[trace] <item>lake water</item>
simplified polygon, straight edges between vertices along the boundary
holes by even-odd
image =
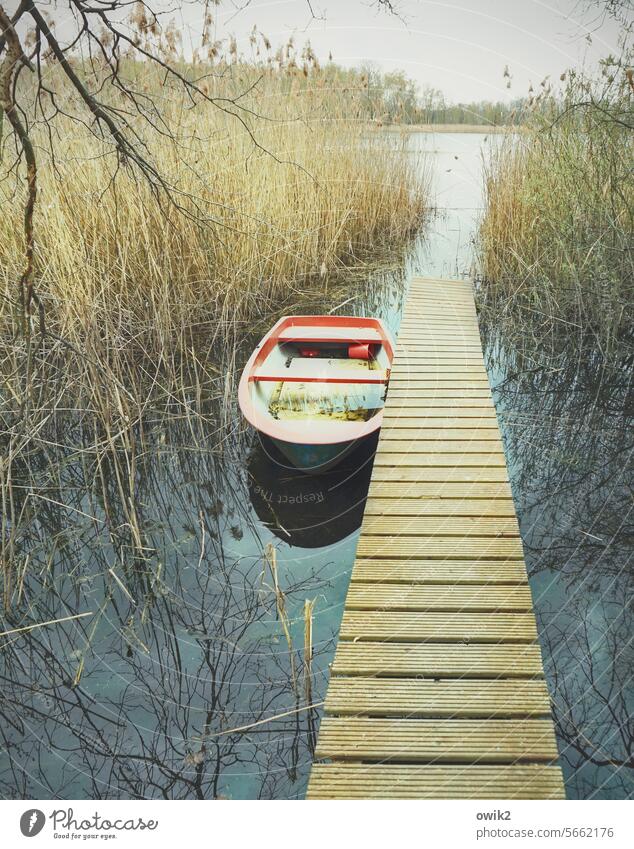
[[[20,546],[29,559],[22,595],[32,622],[90,613],[84,618],[6,638],[0,660],[0,795],[9,798],[302,798],[357,542],[371,466],[369,453],[352,455],[344,467],[323,476],[305,477],[279,463],[243,428],[234,404],[229,431],[219,429],[217,411],[212,403],[204,416],[147,422],[135,470],[136,524],[142,531],[141,545],[132,546],[129,509],[117,497],[118,456],[97,471],[82,453],[81,423],[69,423],[55,446],[34,461],[41,487]],[[482,323],[488,366],[502,428],[531,579],[545,663],[554,704],[569,797],[626,797],[633,793],[631,702],[632,647],[631,560],[633,545],[631,470],[632,396],[628,370],[606,372],[596,360],[542,349],[528,359],[518,354],[493,319]],[[481,157],[498,138],[473,134],[411,135],[411,151],[425,151],[433,168],[436,215],[401,263],[360,280],[343,306],[328,297],[302,307],[382,316],[396,332],[407,279],[414,275],[468,277],[473,269],[473,235],[482,204]],[[314,602],[311,662],[305,647],[305,602]],[[261,333],[246,337],[236,358],[243,364]],[[274,548],[276,577],[270,567]]]

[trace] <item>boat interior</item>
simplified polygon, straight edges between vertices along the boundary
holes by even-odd
[[[384,407],[390,362],[377,331],[365,328],[361,339],[350,340],[350,330],[342,328],[330,328],[327,339],[318,339],[314,328],[293,327],[283,332],[265,360],[254,372],[254,401],[274,418],[280,420],[367,421]]]

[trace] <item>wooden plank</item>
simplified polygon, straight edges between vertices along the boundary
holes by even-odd
[[[420,586],[383,583],[363,583],[355,582],[350,585],[346,602],[347,610],[366,610],[439,611],[458,612],[462,611],[495,612],[529,612],[532,608],[532,598],[528,585],[495,587],[487,586],[473,586],[461,587],[449,585]]]
[[[426,329],[437,325],[449,329],[457,335],[461,335],[466,332],[479,332],[476,311],[468,306],[446,307],[441,304],[426,303],[428,304],[418,304],[413,308],[406,307],[402,315],[401,327],[405,324]]]
[[[468,308],[475,310],[475,304],[473,296],[473,292],[465,289],[453,291],[448,295],[423,291],[418,291],[412,288],[409,292],[405,304],[405,310],[411,310],[416,307],[420,312],[423,306],[437,305],[441,308],[455,309],[456,310]]]
[[[524,555],[520,540],[511,538],[481,537],[462,538],[453,536],[422,536],[414,537],[384,536],[366,537],[362,535],[358,543],[357,554],[362,557],[393,556],[435,558],[443,557],[476,559],[481,558],[495,559],[520,558]]]
[[[424,367],[419,364],[406,364],[389,380],[388,397],[397,391],[403,391],[410,388],[423,389],[431,389],[442,388],[455,390],[455,399],[462,397],[462,389],[486,389],[491,397],[487,374],[484,369],[478,371],[476,367],[472,367],[468,370],[460,362],[453,365],[441,366],[444,371],[432,365]]]
[[[425,336],[419,336],[409,335],[403,337],[402,345],[399,356],[406,357],[414,347],[419,347],[429,339],[429,335]],[[442,335],[435,334],[435,339],[438,344],[444,339],[448,343],[452,342],[458,345],[476,344],[477,340],[475,336],[460,336],[457,340],[450,332]]]
[[[491,720],[486,723],[470,720],[419,720],[397,721],[385,719],[326,717],[321,724],[316,757],[356,761],[424,763],[465,763],[476,761],[481,764],[509,764],[521,762],[553,762],[558,755],[552,722],[538,719],[506,720]]]
[[[448,644],[426,643],[342,642],[338,645],[332,669],[332,675],[371,677],[419,677],[472,679],[493,678],[534,678],[543,677],[541,653],[538,645]]]
[[[433,297],[437,299],[453,303],[457,302],[460,297],[464,297],[470,303],[474,303],[473,296],[473,288],[471,282],[466,280],[448,280],[445,278],[414,277],[410,283],[410,287],[408,291],[407,302],[411,302],[413,298],[420,296],[425,297]]]
[[[402,318],[412,320],[417,319],[421,320],[438,319],[442,321],[453,320],[455,328],[459,330],[466,328],[477,328],[477,312],[474,304],[469,302],[468,298],[462,299],[450,304],[440,302],[436,300],[414,297],[406,303],[402,313]]]
[[[476,389],[489,388],[487,373],[472,366],[469,370],[458,363],[454,366],[443,366],[444,371],[431,366],[425,370],[418,365],[404,366],[390,381],[389,386],[393,390],[404,390],[408,388],[434,389],[440,384],[451,383],[450,387],[445,386],[441,388],[452,388],[456,390],[456,397],[461,397],[461,389],[476,388]],[[391,404],[385,407],[390,409]],[[388,397],[390,393],[388,389]]]
[[[393,362],[392,367],[399,369],[398,375],[414,375],[418,376],[429,375],[435,376],[445,370],[458,371],[467,375],[473,374],[477,371],[482,375],[487,373],[478,362],[475,355],[462,354],[450,355],[443,353],[429,353],[423,356],[404,357],[398,362]],[[458,395],[455,400],[459,399]]]
[[[394,468],[376,465],[373,470],[373,480],[378,482],[385,481],[399,481],[403,483],[428,481],[443,482],[466,482],[470,481],[487,482],[499,482],[507,480],[507,469],[498,467],[487,468],[453,467],[404,467]]]
[[[324,709],[330,714],[339,716],[424,717],[442,717],[501,718],[550,716],[550,702],[545,681],[531,679],[518,681],[498,680],[435,680],[341,677],[333,676],[330,681]]]
[[[384,411],[383,420],[387,428],[400,427],[399,422],[408,422],[402,427],[426,427],[441,428],[445,426],[436,420],[446,422],[446,428],[457,427],[472,427],[484,426],[490,428],[497,424],[496,410],[492,405],[465,406],[414,406],[410,404],[404,404],[401,399],[396,399],[389,409]],[[460,419],[469,419],[466,423]]]
[[[477,312],[471,296],[459,297],[449,303],[441,300],[413,295],[407,300],[402,313],[403,317],[412,317],[427,318],[430,314],[445,320],[449,318],[455,319],[455,325],[459,328],[466,326],[477,326]]]
[[[443,335],[451,335],[457,338],[463,338],[468,335],[480,338],[476,312],[467,308],[454,311],[448,309],[442,315],[442,307],[429,305],[428,307],[418,311],[408,310],[404,311],[397,336],[397,341],[401,340],[401,334],[405,332],[419,333],[433,339]]]
[[[430,441],[442,439],[459,441],[463,443],[472,439],[477,440],[500,439],[499,428],[492,423],[490,427],[478,426],[477,428],[465,426],[463,421],[462,426],[446,428],[423,428],[417,427],[401,428],[384,425],[381,431],[381,444],[386,440],[421,440]]]
[[[397,426],[397,422],[404,417],[415,421],[405,426],[410,428],[423,427],[434,427],[439,431],[457,428],[487,428],[497,430],[497,439],[501,439],[497,426],[497,417],[495,407],[488,404],[486,398],[477,397],[465,398],[465,402],[471,400],[479,402],[473,406],[469,403],[446,406],[442,403],[428,404],[434,397],[428,397],[427,393],[434,393],[434,387],[427,384],[417,384],[410,388],[405,384],[393,389],[393,393],[389,398],[390,409],[384,411],[384,423],[381,434]],[[486,419],[481,422],[451,422],[459,418]],[[444,418],[446,423],[429,422],[428,419]],[[468,389],[481,391],[485,388],[472,385]],[[411,394],[408,402],[402,394],[409,390]],[[440,402],[450,400],[439,395],[435,398]],[[438,388],[443,391],[447,391],[449,387],[445,385]],[[463,388],[456,388],[455,392],[463,392]],[[505,422],[509,421],[509,417],[502,417]],[[423,397],[416,397],[420,393]],[[479,409],[485,412],[478,413]],[[439,434],[436,438],[443,437]]]
[[[355,562],[350,581],[414,584],[468,585],[527,584],[527,577],[524,563],[519,560],[497,561],[475,560],[453,560],[449,559],[437,560],[413,559],[413,560],[382,558],[375,559],[358,557]]]
[[[502,467],[506,466],[505,456],[502,452],[449,454],[441,453],[406,453],[380,452],[375,459],[375,467],[385,466],[390,467],[402,467],[406,466],[417,467],[439,466],[452,467],[491,467],[495,466]]]
[[[422,324],[416,318],[410,321],[405,317],[398,335],[396,356],[402,356],[410,345],[424,346],[431,350],[440,350],[445,349],[455,351],[467,348],[477,350],[482,354],[482,343],[478,328],[462,330],[458,332],[449,324],[443,325],[429,321]]]
[[[388,498],[373,498],[367,500],[364,513],[365,517],[379,516],[408,517],[482,517],[491,516],[508,518],[515,517],[513,501],[509,498],[504,499],[490,500],[479,498],[452,499],[448,498],[408,498],[404,497]]]
[[[402,357],[399,361],[392,364],[394,369],[398,366],[399,370],[404,367],[405,371],[410,363],[414,366],[425,365],[429,365],[437,362],[442,359],[446,362],[476,362],[470,358],[462,355],[458,357],[442,357],[434,355],[431,351],[427,352],[419,352],[406,357]],[[458,393],[454,392],[453,396],[457,401],[459,397],[469,397],[462,394],[462,392]]]
[[[453,322],[453,331],[458,334],[466,330],[478,331],[477,313],[472,306],[460,304],[452,306],[430,302],[424,303],[418,301],[405,306],[402,315],[402,322],[407,321],[413,324],[417,321],[421,322],[421,326],[435,322]]]
[[[468,309],[460,309],[455,312],[445,309],[445,315],[441,314],[443,307],[429,305],[425,310],[413,311],[405,309],[397,335],[397,341],[400,345],[402,332],[407,328],[410,333],[424,333],[429,340],[435,342],[440,334],[432,332],[435,324],[442,324],[442,333],[446,335],[452,335],[456,338],[461,338],[466,334],[480,337],[477,315]]]
[[[484,421],[489,428],[497,421],[494,405],[484,405],[480,404],[476,406],[462,405],[458,406],[454,405],[449,407],[432,405],[414,406],[410,404],[405,404],[398,398],[389,408],[385,410],[383,420],[388,427],[394,427],[396,422],[404,420],[413,422],[409,426],[426,426],[439,427],[436,419],[448,420],[453,419],[469,419],[465,426]],[[464,427],[466,423],[460,422],[458,426]]]
[[[471,281],[467,279],[449,279],[441,277],[423,277],[418,275],[413,277],[410,283],[409,296],[415,294],[417,290],[425,292],[431,291],[436,291],[444,296],[454,297],[454,292],[458,293],[463,290],[472,296],[473,288]]]
[[[453,328],[455,332],[455,324],[457,321],[460,325],[459,335],[468,330],[472,332],[478,331],[477,324],[477,313],[472,309],[466,308],[462,308],[455,310],[445,310],[443,313],[442,307],[435,305],[430,305],[422,311],[424,318],[424,324],[427,327],[442,323],[444,329],[449,321],[454,321]],[[403,314],[403,322],[407,322],[413,327],[423,325],[418,323],[421,313],[407,309]]]
[[[482,381],[476,381],[473,386],[456,386],[455,382],[439,386],[435,381],[428,386],[422,386],[418,389],[413,389],[408,386],[391,386],[387,393],[391,404],[393,400],[401,398],[454,398],[458,400],[465,398],[491,398],[491,390],[487,381],[486,385]]]
[[[491,398],[471,398],[467,397],[459,399],[442,398],[434,397],[421,399],[409,398],[404,398],[396,394],[390,398],[389,412],[385,412],[385,420],[398,415],[404,415],[426,417],[459,415],[476,416],[480,414],[495,414],[495,408]]]
[[[424,379],[426,375],[439,376],[454,373],[456,377],[461,378],[473,376],[487,376],[486,370],[482,364],[469,364],[461,362],[442,364],[434,362],[424,366],[417,364],[410,367],[408,361],[400,367],[399,372],[392,372],[390,379],[390,385],[394,382],[402,382],[410,379],[410,375],[415,375],[420,379]],[[383,372],[376,372],[376,376],[369,369],[366,373],[370,376],[383,377]],[[365,371],[358,369],[356,374],[366,375]],[[352,378],[344,375],[343,379],[347,379],[351,382]]]
[[[454,356],[448,356],[441,352],[437,353],[416,351],[410,355],[402,357],[400,361],[393,363],[393,368],[387,393],[407,388],[402,384],[406,382],[434,382],[434,389],[438,383],[447,380],[452,384],[449,388],[459,389],[463,388],[469,388],[469,383],[475,381],[480,384],[474,388],[482,389],[482,383],[486,380],[485,389],[490,393],[487,373],[480,361],[479,365],[476,359],[468,354],[461,354]],[[453,397],[456,402],[464,397],[461,392],[456,392]]]
[[[455,309],[466,306],[475,307],[472,289],[454,289],[450,292],[431,292],[423,290],[417,290],[412,287],[408,293],[405,306],[406,310],[412,306],[426,303],[436,303],[440,306]]]
[[[383,482],[372,480],[369,490],[370,497],[395,498],[478,498],[482,499],[495,498],[511,498],[511,489],[508,482],[500,482],[488,483],[480,481],[472,482],[452,482],[444,481],[440,482],[430,481],[408,482],[406,486],[397,482]]]
[[[409,410],[415,411],[414,415],[425,414],[428,410],[431,414],[435,409],[442,407],[447,411],[442,415],[452,415],[451,410],[456,410],[460,415],[463,409],[474,410],[488,410],[495,413],[495,407],[489,391],[488,397],[481,389],[479,394],[463,395],[459,398],[447,398],[428,390],[426,395],[421,398],[414,395],[405,395],[405,388],[396,388],[389,395],[390,402],[389,409],[384,415],[388,420],[393,414],[410,415]]]
[[[443,481],[408,481],[406,486],[403,484],[399,485],[393,481],[384,481],[372,480],[370,484],[369,495],[383,498],[511,498],[511,488],[508,481]]]
[[[479,348],[482,352],[480,340],[476,334],[468,334],[455,337],[448,333],[440,335],[436,332],[429,330],[418,332],[408,331],[406,329],[402,331],[398,356],[402,358],[406,357],[415,349],[427,348],[427,351],[431,350],[438,351],[447,350],[452,345],[452,350],[461,352],[467,349],[471,350]],[[433,348],[429,346],[432,338],[434,339]]]
[[[402,405],[403,395],[409,392],[409,397],[414,401],[418,398],[438,397],[445,397],[443,393],[452,392],[458,394],[470,392],[469,397],[480,397],[474,393],[491,393],[487,383],[474,382],[455,384],[442,381],[437,382],[431,381],[415,381],[410,385],[404,383],[400,385],[393,385],[388,395],[390,405],[393,400]]]
[[[422,313],[428,309],[445,310],[445,316],[450,311],[454,311],[457,313],[471,311],[476,314],[475,304],[472,293],[464,291],[460,292],[453,292],[450,298],[439,297],[422,292],[410,291],[404,307],[404,312],[409,312],[410,314],[414,312]]]
[[[371,611],[349,611],[345,608],[340,633],[340,639],[394,642],[428,642],[446,643],[470,641],[484,643],[533,643],[538,639],[534,614],[518,613],[459,613],[445,612],[441,613],[427,612],[423,613],[396,611],[387,613]]]
[[[452,366],[462,368],[462,366],[476,366],[480,369],[481,359],[481,354],[475,351],[471,352],[465,351],[466,352],[455,351],[452,353],[441,351],[430,351],[424,354],[420,352],[416,355],[404,355],[393,361],[392,367],[394,368],[415,370],[420,369],[432,370],[438,366]]]
[[[497,431],[497,419],[493,416],[477,415],[473,416],[465,415],[442,416],[440,410],[438,416],[431,415],[424,417],[404,416],[396,417],[384,416],[385,428],[389,431],[416,430],[420,431],[429,430],[468,430],[475,434],[477,439],[481,430],[490,430]]]
[[[462,323],[458,322],[459,326],[454,318],[449,317],[445,319],[428,320],[423,316],[411,316],[405,315],[399,329],[398,340],[405,339],[409,336],[420,338],[457,340],[459,341],[467,339],[480,340],[478,326],[469,322]]]
[[[442,454],[465,455],[475,453],[504,453],[501,441],[497,438],[486,440],[450,440],[444,441],[440,439],[436,440],[418,440],[413,446],[411,441],[394,439],[386,439],[381,441],[381,451],[377,453],[375,461],[391,454],[398,454],[415,450],[416,453],[425,451],[428,455]]]
[[[462,350],[466,348],[477,348],[479,345],[481,351],[482,349],[479,336],[475,334],[468,334],[457,337],[452,336],[449,332],[441,334],[430,330],[424,330],[419,333],[411,331],[403,330],[398,349],[400,357],[408,354],[412,349],[425,347],[429,347],[429,339],[434,338],[434,350],[440,350],[447,346],[452,345],[454,350]]]
[[[477,537],[516,538],[520,536],[516,517],[444,516],[401,516],[391,515],[369,515],[364,517],[362,528],[362,535],[371,537],[376,536],[422,537],[433,536],[470,538]]]
[[[314,764],[306,799],[561,799],[565,798],[560,767],[541,765],[484,766],[476,765],[410,765],[356,764]]]

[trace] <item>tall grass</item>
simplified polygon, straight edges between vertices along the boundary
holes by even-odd
[[[354,117],[362,99],[355,92],[334,91],[318,69],[307,80],[301,70],[266,75],[260,81],[252,68],[235,69],[213,81],[213,95],[231,98],[255,85],[241,105],[266,117],[259,119],[247,114],[249,127],[206,102],[191,108],[177,92],[159,89],[160,79],[145,81],[161,101],[161,117],[174,135],[154,137],[150,148],[186,214],[157,202],[148,185],[123,168],[111,185],[112,160],[107,145],[66,120],[55,124],[66,144],[63,156],[45,158],[40,167],[36,233],[38,250],[36,287],[44,303],[49,327],[77,345],[90,335],[130,345],[141,339],[146,349],[156,352],[178,343],[198,326],[212,331],[226,323],[241,321],[279,302],[289,292],[333,275],[385,243],[402,241],[419,223],[424,202],[420,176],[396,139],[370,138]],[[21,205],[10,180],[0,188],[0,290],[4,296],[3,332],[11,332],[13,316],[5,305],[15,297],[14,287],[22,264]],[[43,129],[38,136],[44,150]]]
[[[632,179],[633,88],[623,67],[618,64],[594,83],[573,73],[560,96],[545,97],[523,133],[507,136],[485,166],[485,212],[479,235],[480,261],[484,293],[499,314],[522,320],[522,333],[570,339],[571,334],[584,338],[609,357],[632,341],[631,317],[634,306],[634,183]]]

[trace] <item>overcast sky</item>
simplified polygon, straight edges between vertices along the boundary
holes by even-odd
[[[300,41],[308,38],[319,57],[325,60],[330,50],[336,62],[349,66],[371,61],[384,69],[401,69],[421,83],[442,89],[450,100],[504,99],[525,94],[530,83],[537,84],[549,73],[555,80],[566,67],[584,62],[591,64],[617,48],[618,26],[593,6],[588,12],[589,0],[458,0],[454,3],[431,0],[401,0],[398,4],[403,20],[399,20],[373,7],[372,0],[312,0],[312,9],[324,19],[311,19],[308,0],[224,0],[215,12],[219,37],[233,32],[245,48],[247,35],[255,23],[273,42],[282,42],[293,32]],[[201,14],[199,3],[184,7],[182,20],[184,40],[200,32]],[[508,90],[502,74],[507,63],[512,74],[512,89]]]

